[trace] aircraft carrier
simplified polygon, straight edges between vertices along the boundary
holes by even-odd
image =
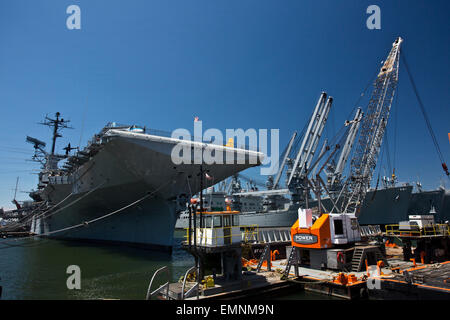
[[[31,232],[46,237],[97,242],[108,242],[167,250],[171,250],[175,223],[180,209],[192,195],[200,191],[205,175],[214,177],[215,181],[220,181],[240,171],[261,164],[263,155],[258,152],[227,146],[179,139],[163,136],[145,128],[111,123],[104,127],[99,134],[95,135],[86,148],[69,155],[70,151],[74,149],[69,145],[65,148],[66,155],[55,154],[55,140],[62,135],[58,131],[68,125],[57,112],[55,119],[46,118],[45,124],[54,128],[52,151],[47,153],[44,148],[46,143],[28,136],[27,141],[33,143],[37,153],[35,157],[41,160],[43,168],[39,175],[38,189],[29,194],[38,203],[45,204],[28,216],[31,221]],[[175,145],[186,147],[194,159],[194,149],[222,151],[224,159],[223,164],[216,163],[210,164],[174,164],[172,150]],[[238,157],[246,160],[241,164],[236,161]],[[225,159],[234,159],[234,163],[225,163]]]

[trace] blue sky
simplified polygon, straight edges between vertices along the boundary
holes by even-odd
[[[67,119],[71,119],[74,130],[66,130],[58,143],[59,150],[69,142],[73,145],[83,144],[109,121],[140,124],[167,131],[182,128],[192,129],[193,116],[199,116],[205,128],[280,128],[280,146],[286,145],[293,131],[302,129],[321,91],[325,90],[335,99],[326,134],[331,137],[342,125],[363,90],[375,73],[397,35],[404,38],[403,49],[446,161],[450,162],[450,147],[447,135],[450,130],[450,75],[449,52],[450,26],[448,22],[449,1],[313,1],[223,0],[117,1],[41,0],[37,1],[1,0],[0,5],[0,106],[2,111],[0,131],[0,206],[10,207],[16,177],[20,176],[19,190],[26,191],[35,187],[38,177],[29,171],[39,165],[25,161],[31,154],[32,146],[25,143],[25,136],[30,135],[49,142],[51,131],[46,127],[36,125],[47,113],[51,115],[58,111]],[[443,178],[449,187],[405,71],[401,64],[397,110],[393,109],[388,131],[392,157],[400,181],[415,181],[418,177],[426,188],[435,188]],[[381,30],[367,30],[366,25],[366,8],[373,3],[381,7]],[[66,25],[66,9],[71,3],[81,7],[81,30],[67,30]],[[18,200],[26,199],[26,193],[19,193]]]

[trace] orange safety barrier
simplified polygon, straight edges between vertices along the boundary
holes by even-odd
[[[243,267],[250,267],[258,264],[258,260],[254,259],[248,260],[244,258],[241,258],[241,262]]]
[[[358,282],[358,281],[357,277],[353,274],[349,274],[347,278],[348,278],[348,282],[351,284],[352,283]]]
[[[334,277],[332,282],[338,284],[344,285],[344,286],[348,284],[349,285],[362,281],[364,281],[367,279],[363,277],[360,281],[354,274],[346,274],[341,272],[335,277]]]
[[[366,258],[365,260],[365,264],[368,277],[370,275],[369,271],[368,262]]]
[[[276,259],[276,255],[279,255],[280,254],[278,250],[274,250],[272,251],[271,252],[271,261],[277,260]]]
[[[258,265],[259,261],[260,260],[254,259],[246,260],[245,258],[241,258],[241,262],[243,267],[256,267]],[[267,268],[267,261],[264,261],[262,264],[262,266]],[[271,262],[271,267],[273,266]]]
[[[383,272],[381,270],[382,267],[384,267],[384,262],[381,260],[380,259],[377,263],[377,267],[378,275],[381,275],[379,276],[383,275]]]
[[[333,280],[334,283],[345,285],[348,283],[348,277],[343,273],[339,273]]]
[[[262,266],[267,268],[267,261],[265,260],[262,264]],[[271,268],[273,266],[271,262],[270,264]]]
[[[385,247],[395,248],[398,247],[395,243],[392,243],[388,240],[386,240],[385,245]]]
[[[421,263],[424,264],[425,264],[425,260],[424,257],[426,256],[426,252],[425,251],[421,251],[420,254]]]

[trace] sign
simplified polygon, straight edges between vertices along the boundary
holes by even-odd
[[[293,240],[295,242],[299,244],[312,244],[317,243],[318,240],[316,235],[310,234],[295,234]]]

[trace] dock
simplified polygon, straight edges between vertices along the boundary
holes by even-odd
[[[418,264],[408,263],[392,269],[394,270],[390,275],[374,277],[378,281],[379,287],[371,290],[370,294],[375,297],[379,297],[385,299],[394,299],[423,300],[434,299],[450,300],[450,261],[445,262],[430,264]]]

